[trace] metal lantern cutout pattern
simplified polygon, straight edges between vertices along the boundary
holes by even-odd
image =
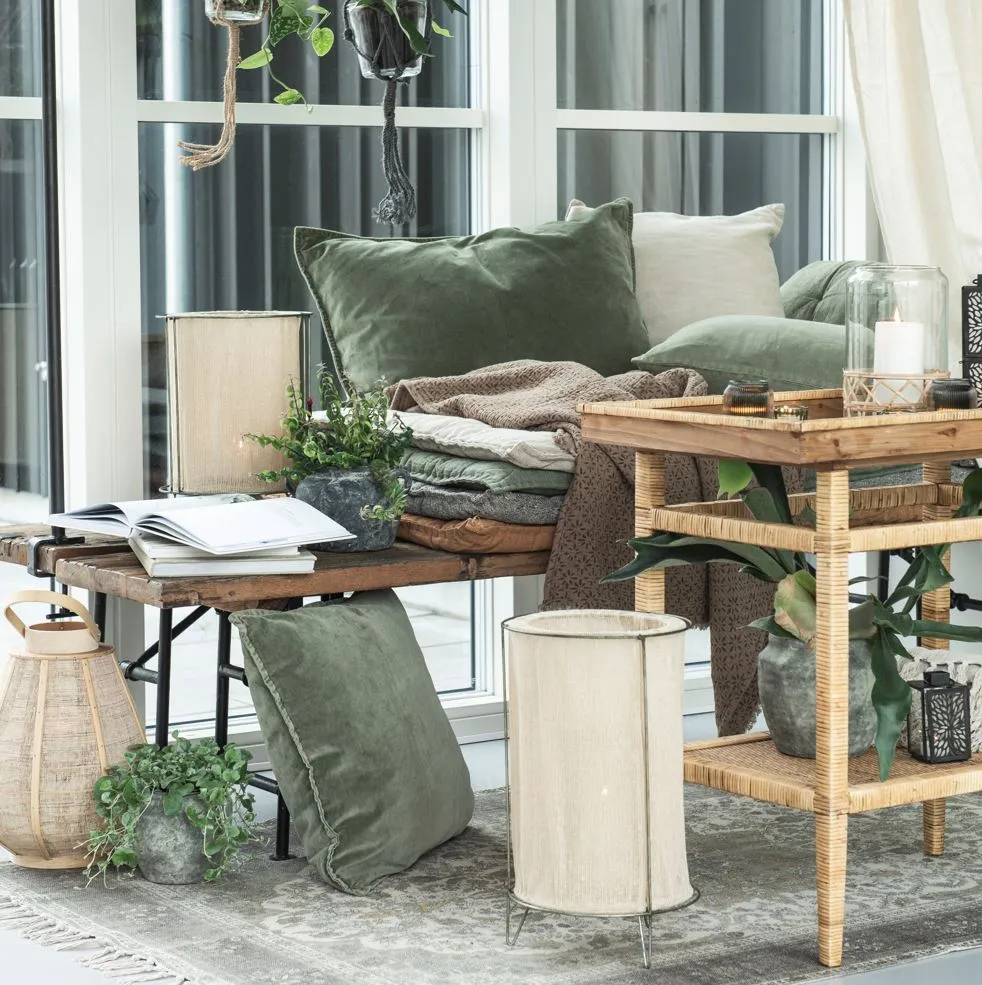
[[[971,730],[970,689],[968,685],[952,681],[948,671],[937,669],[925,671],[923,679],[909,682],[914,692],[908,717],[908,749],[913,757],[923,762],[937,764],[970,760],[972,741]]]
[[[971,285],[962,286],[962,375],[971,381],[976,391],[982,392],[982,274],[980,274]]]
[[[931,383],[950,376],[947,355],[947,314],[948,280],[940,269],[935,267],[870,264],[858,267],[847,280],[846,323],[846,363],[843,376],[843,408],[846,416],[930,410]]]

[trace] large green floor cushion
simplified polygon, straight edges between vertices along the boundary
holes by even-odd
[[[295,231],[295,250],[299,266],[316,301],[339,376],[362,388],[382,377],[391,384],[411,377],[456,375],[489,365],[521,359],[579,362],[606,376],[631,370],[631,359],[650,345],[635,293],[634,251],[632,246],[633,206],[628,199],[620,199],[575,222],[549,222],[529,232],[507,227],[472,236],[424,240],[364,238],[302,226]]]
[[[706,379],[711,394],[720,394],[731,379],[768,379],[773,390],[797,390],[841,387],[845,357],[845,330],[843,326],[787,318],[730,315],[706,319],[687,326],[633,361],[639,368],[655,373],[678,367],[693,369]]]
[[[230,616],[240,634],[249,684],[274,770],[310,863],[325,880],[347,893],[365,895],[385,876],[408,868],[424,853],[462,832],[471,819],[474,802],[467,766],[436,693],[405,610],[393,591],[359,593],[350,599],[314,604],[288,613],[249,609]]]
[[[853,271],[862,264],[858,261],[817,261],[807,265],[789,278],[781,287],[780,291],[785,315],[791,318],[845,325],[846,282]]]

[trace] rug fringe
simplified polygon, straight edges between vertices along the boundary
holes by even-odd
[[[0,930],[14,931],[23,938],[39,945],[61,951],[86,949],[95,952],[76,959],[80,965],[100,973],[121,985],[150,985],[155,982],[170,985],[192,985],[190,979],[169,971],[154,960],[120,950],[90,934],[75,930],[58,920],[42,915],[10,897],[0,897]]]

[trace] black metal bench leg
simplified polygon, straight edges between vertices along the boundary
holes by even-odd
[[[158,747],[163,748],[168,745],[169,737],[170,688],[171,680],[171,654],[173,610],[164,608],[160,610],[159,620],[157,665],[155,739]]]
[[[228,744],[229,718],[230,681],[224,670],[230,666],[231,656],[231,626],[228,612],[219,611],[218,654],[215,729],[215,740],[221,748]]]
[[[281,792],[277,792],[277,811],[275,845],[275,852],[270,858],[274,861],[286,861],[293,857],[289,851],[290,821],[290,814]]]
[[[107,598],[105,593],[94,593],[93,604],[93,617],[99,629],[101,642],[105,642],[106,630],[106,626]]]

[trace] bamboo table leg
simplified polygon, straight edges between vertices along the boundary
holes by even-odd
[[[945,821],[945,799],[939,799],[923,802],[923,825],[924,853],[929,856],[941,856],[944,851]],[[950,588],[946,586],[922,596],[921,615],[923,619],[947,622],[950,618]],[[938,484],[951,482],[951,466],[943,463],[930,463],[923,466],[923,481]],[[927,521],[948,519],[953,511],[949,507],[938,504],[922,506],[922,519]],[[921,642],[926,649],[949,649],[949,641],[933,638],[924,638]],[[944,557],[945,565],[950,568],[950,551]]]
[[[848,471],[817,472],[816,510],[817,606],[816,670],[816,782],[815,803],[819,960],[826,967],[838,967],[842,961],[848,817],[848,526],[849,498]]]
[[[665,455],[658,452],[638,451],[636,455],[635,480],[635,504],[636,510],[635,535],[640,537],[649,536],[652,532],[650,520],[650,507],[665,505]],[[665,609],[665,571],[647,571],[635,579],[635,611],[663,613]]]

